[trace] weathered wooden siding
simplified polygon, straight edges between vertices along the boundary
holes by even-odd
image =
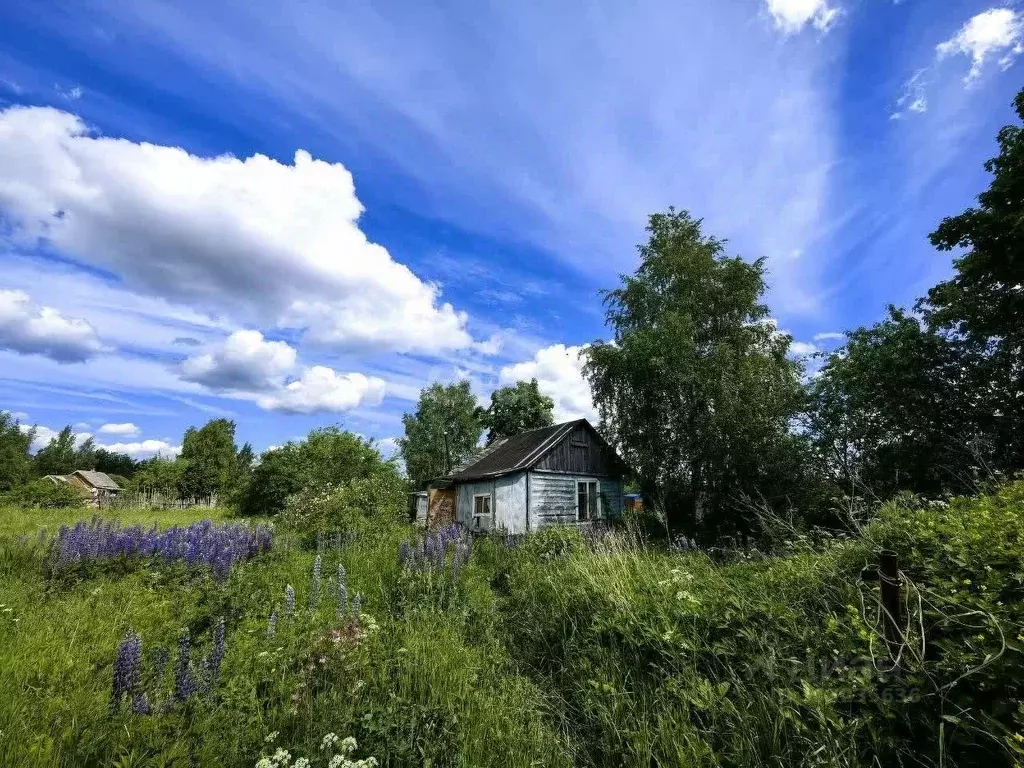
[[[595,477],[617,475],[614,455],[601,442],[597,440],[589,429],[582,425],[577,425],[570,433],[557,444],[536,464],[535,469],[570,473]]]
[[[496,527],[504,529],[511,533],[526,533],[526,471],[516,474],[497,478],[494,482],[495,489],[493,500],[495,505]]]
[[[495,528],[504,529],[513,533],[524,533],[526,529],[526,472],[491,479],[461,484],[457,488],[457,521],[470,528],[472,524],[474,497],[479,494],[490,494]]]
[[[478,494],[491,494],[493,506],[495,481],[490,479],[477,482],[464,483],[457,486],[456,517],[458,522],[467,527],[472,526],[474,496]]]
[[[576,492],[575,477],[567,475],[530,472],[530,525],[532,531],[551,525],[575,523],[576,519]]]
[[[530,472],[530,530],[558,524],[575,524],[577,520],[577,482],[597,479],[600,485],[601,505],[601,519],[608,519],[619,516],[622,510],[622,485],[618,479],[599,478],[589,475],[573,475],[543,472]]]

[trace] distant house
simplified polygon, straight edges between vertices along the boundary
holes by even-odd
[[[64,483],[81,490],[90,497],[92,502],[98,504],[105,499],[115,496],[121,489],[106,473],[90,470],[78,470],[68,475],[47,475],[42,478],[55,484]]]
[[[585,418],[525,432],[495,443],[463,466],[430,484],[427,514],[429,526],[453,520],[472,530],[502,529],[512,533],[522,533],[557,524],[585,524],[616,517],[622,513],[624,462]],[[443,514],[448,520],[437,520],[438,514]]]

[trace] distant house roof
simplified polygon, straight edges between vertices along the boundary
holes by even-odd
[[[42,479],[48,480],[55,484],[60,483],[68,483],[68,477],[61,475],[50,475],[45,475]]]
[[[83,470],[76,470],[73,474],[78,476],[84,480],[94,488],[102,490],[120,490],[119,486],[105,473],[97,471]]]
[[[572,421],[527,431],[497,442],[441,480],[459,482],[503,475],[528,469],[536,464],[546,452],[582,422],[592,429],[585,418]]]

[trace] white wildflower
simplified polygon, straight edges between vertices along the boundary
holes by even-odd
[[[357,747],[357,743],[355,737],[350,736],[342,740],[338,748],[341,754],[347,756],[353,753]]]
[[[321,745],[321,749],[327,749],[332,747],[339,741],[339,737],[333,732],[327,734],[323,737]]]
[[[274,741],[279,737],[279,732],[275,731],[265,737],[264,740],[265,743],[269,743]]]
[[[255,763],[255,768],[273,768],[274,764],[269,758],[264,757],[259,760]]]
[[[308,759],[303,757],[296,760],[292,768],[309,768],[310,762]]]

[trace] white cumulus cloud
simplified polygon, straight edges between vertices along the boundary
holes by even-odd
[[[17,290],[0,290],[0,349],[7,349],[23,354],[36,354],[45,356],[62,363],[82,362],[106,350],[92,327],[85,319],[66,317],[56,309],[34,304],[27,293]],[[0,178],[0,189],[5,183]]]
[[[136,459],[149,458],[159,455],[166,458],[176,457],[182,451],[182,446],[173,444],[166,440],[148,439],[136,442],[121,442],[109,444],[97,445],[111,452],[124,453]]]
[[[584,362],[581,353],[587,346],[567,346],[563,344],[555,344],[537,351],[533,359],[503,367],[499,375],[499,384],[503,386],[522,380],[537,379],[539,390],[554,400],[554,415],[557,422],[581,418],[586,418],[596,425],[597,414],[593,404],[590,386],[581,374]]]
[[[302,329],[308,339],[341,348],[368,348],[429,353],[468,347],[472,341],[465,328],[467,317],[439,299],[439,289],[392,259],[385,247],[369,242],[357,224],[363,208],[356,196],[352,176],[343,165],[315,159],[302,149],[288,165],[259,154],[242,160],[231,156],[199,157],[178,148],[91,135],[85,123],[73,114],[52,108],[14,106],[0,112],[0,210],[7,214],[15,237],[30,243],[40,239],[80,261],[114,272],[129,288],[210,313],[232,315],[240,322]]]
[[[326,366],[314,366],[307,369],[301,377],[292,381],[276,392],[262,396],[257,401],[260,407],[268,410],[299,414],[330,413],[340,413],[357,407],[378,405],[383,399],[386,386],[382,379],[357,373],[340,374]]]
[[[130,421],[125,423],[106,423],[99,427],[98,433],[103,434],[119,435],[124,436],[135,436],[140,434],[140,428]]]
[[[837,19],[839,14],[839,9],[828,4],[827,0],[766,0],[766,7],[772,18],[777,28],[785,34],[792,34],[800,32],[807,24],[811,24],[821,32],[827,31]]]
[[[954,55],[964,55],[970,57],[972,64],[964,82],[969,84],[980,77],[984,63],[992,56],[1000,56],[999,64],[1004,68],[1008,67],[1016,56],[1024,51],[1024,19],[1021,14],[1009,8],[1002,7],[986,10],[969,19],[953,37],[937,45],[936,50],[939,59]]]
[[[239,330],[205,352],[188,358],[182,364],[180,370],[183,378],[217,390],[239,390],[243,391],[262,390],[271,388],[294,368],[297,356],[294,348],[282,341],[267,341],[258,330]]]

